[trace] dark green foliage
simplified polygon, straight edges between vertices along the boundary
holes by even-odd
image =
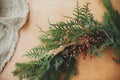
[[[111,18],[111,22],[115,25],[118,30],[120,31],[120,15],[117,10],[116,11],[112,5],[112,4],[111,0],[102,0],[103,3],[107,10],[107,12],[106,12],[104,17],[105,17]],[[107,14],[109,15],[106,15]],[[106,19],[107,19],[108,18],[106,18]],[[110,22],[109,21],[109,23],[110,23]]]
[[[46,32],[39,28],[40,30],[43,34],[39,38],[42,44],[34,48],[27,52],[24,56],[29,58],[33,60],[30,61],[25,63],[18,63],[16,64],[16,68],[13,73],[15,76],[19,76],[20,80],[24,79],[33,80],[58,80],[59,76],[61,73],[65,73],[65,75],[64,80],[70,80],[70,77],[77,74],[77,65],[78,55],[83,54],[84,58],[84,60],[87,54],[91,55],[91,54],[96,56],[101,57],[102,53],[100,52],[102,51],[107,47],[109,46],[113,48],[116,52],[115,53],[117,57],[120,57],[120,25],[119,20],[120,22],[120,16],[117,11],[113,8],[110,0],[103,0],[103,2],[107,10],[103,17],[104,23],[101,24],[95,20],[94,19],[93,15],[90,12],[89,7],[88,7],[90,3],[87,2],[85,5],[81,6],[80,7],[78,1],[77,4],[74,10],[74,14],[73,12],[74,17],[70,17],[66,16],[65,17],[70,20],[65,21],[67,22],[61,21],[54,24],[53,24],[49,22],[50,28],[49,26],[49,31]],[[63,49],[59,51],[59,49],[61,49],[61,46],[64,46],[64,49]],[[118,62],[120,61],[114,58],[113,59]]]
[[[69,59],[71,58],[68,59],[70,60],[65,60],[67,59],[62,56],[65,54],[59,53],[59,54],[53,57],[54,56],[48,55],[43,55],[45,56],[39,59],[41,60],[35,61],[31,61],[27,63],[17,63],[16,66],[16,70],[12,73],[15,73],[13,74],[19,76],[21,80],[26,78],[30,80],[58,80],[58,75],[59,77],[60,72],[68,72],[69,70],[74,72],[69,73],[69,75],[68,74],[65,76],[69,77],[67,76],[71,77],[69,76],[72,75],[71,73],[75,73],[76,67],[76,59],[74,58]],[[65,66],[68,65],[70,66]],[[67,78],[65,79],[67,80]]]
[[[109,46],[113,48],[115,52],[114,52],[116,56],[120,58],[120,13],[119,15],[118,11],[115,10],[112,5],[111,0],[102,0],[103,3],[106,8],[107,11],[105,12],[103,17],[104,23],[104,30],[107,36],[107,37],[106,41]]]
[[[13,75],[18,75],[21,79],[28,78],[30,80],[42,80],[40,79],[39,79],[44,73],[50,69],[49,65],[50,67],[50,61],[52,58],[52,56],[51,55],[47,55],[43,57],[39,60],[37,61],[31,61],[27,63],[17,63],[16,65],[16,69],[13,73],[15,74]]]
[[[66,72],[66,74],[64,80],[70,80],[70,77],[77,74],[77,64],[75,63],[77,63],[75,59],[76,58],[72,58],[70,62],[69,67]]]
[[[24,56],[32,59],[34,61],[31,61],[27,63],[17,63],[16,66],[16,70],[13,72],[16,77],[16,75],[19,76],[21,80],[22,79],[26,78],[30,80],[57,80],[58,77],[61,72],[66,72],[65,80],[69,80],[70,76],[75,73],[76,73],[76,61],[78,53],[78,51],[74,51],[71,49],[75,46],[73,45],[69,46],[65,48],[62,52],[60,52],[56,55],[49,54],[48,56],[49,51],[57,48],[62,45],[67,45],[74,42],[74,43],[78,40],[79,36],[81,36],[85,34],[87,31],[87,33],[90,32],[86,30],[88,23],[90,26],[92,21],[94,25],[95,24],[94,21],[92,14],[91,14],[89,9],[88,6],[89,3],[85,3],[87,4],[80,8],[78,2],[77,5],[74,11],[75,18],[68,18],[71,19],[65,22],[62,21],[55,24],[51,24],[49,21],[50,27],[48,32],[44,32],[40,27],[41,32],[43,32],[43,34],[44,35],[40,36],[40,40],[42,43],[43,44],[39,46],[32,49],[26,54]],[[85,21],[86,23],[86,24],[84,23]],[[67,51],[69,52],[66,52]]]

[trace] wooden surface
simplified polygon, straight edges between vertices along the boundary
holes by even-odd
[[[49,26],[48,25],[48,19],[53,23],[59,21],[64,20],[66,19],[61,16],[63,15],[72,16],[72,11],[74,8],[76,4],[76,0],[27,0],[29,1],[30,11],[29,19],[25,26],[21,29],[20,33],[20,37],[14,55],[11,60],[7,63],[5,68],[4,69],[4,70],[0,76],[0,80],[19,80],[18,78],[13,76],[12,73],[12,72],[15,68],[15,63],[18,62],[24,62],[29,60],[21,56],[24,54],[33,47],[38,44],[39,44],[38,38],[40,34],[38,29],[36,25],[39,25],[42,29],[47,30]],[[108,49],[103,52],[104,53],[105,53],[103,57],[99,59],[100,58],[93,57],[92,59],[89,57],[88,56],[85,60],[81,58],[79,59],[78,68],[78,75],[71,78],[73,79],[70,80],[120,80],[120,64],[117,64],[111,59],[113,55],[111,54],[113,53],[112,50]],[[87,0],[91,3],[90,7],[91,11],[94,15],[96,20],[102,21],[102,14],[103,14],[105,10],[100,0]],[[120,0],[114,0],[114,2],[113,3],[116,8],[120,10],[120,5],[119,7],[120,1]],[[81,5],[85,3],[87,1],[85,0],[79,0],[79,1]]]

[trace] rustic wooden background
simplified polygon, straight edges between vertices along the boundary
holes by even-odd
[[[77,0],[28,0],[30,9],[29,19],[25,25],[21,30],[20,32],[20,36],[16,50],[13,57],[12,58],[6,65],[3,72],[0,75],[0,80],[18,80],[18,78],[13,76],[12,73],[12,72],[15,68],[15,63],[18,62],[24,62],[29,60],[21,56],[24,54],[30,49],[38,44],[39,44],[38,38],[40,34],[38,29],[36,25],[39,25],[42,29],[47,30],[48,30],[49,25],[48,24],[48,18],[52,23],[59,21],[64,20],[66,19],[62,17],[63,15],[72,16],[72,10],[74,9]],[[114,52],[110,49],[108,49],[103,52],[104,54],[105,52],[104,56],[100,59],[95,57],[91,59],[89,56],[84,60],[82,57],[79,60],[78,69],[79,74],[76,76],[72,77],[72,79],[70,80],[120,80],[120,64],[116,64],[111,58],[113,57],[112,53]],[[102,16],[105,10],[100,0],[87,0],[91,3],[90,7],[91,11],[94,15],[95,19],[101,22],[102,22]],[[113,0],[113,4],[116,9],[120,11],[120,0]],[[85,0],[78,0],[81,5],[85,3],[87,1]]]

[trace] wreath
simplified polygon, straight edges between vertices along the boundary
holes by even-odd
[[[72,75],[76,75],[77,73],[77,61],[79,57],[79,56],[83,56],[84,60],[86,57],[86,55],[89,55],[101,57],[102,55],[102,51],[108,47],[111,47],[114,51],[114,55],[115,53],[116,57],[112,59],[119,63],[120,61],[120,16],[118,12],[118,11],[115,10],[112,5],[111,0],[102,0],[103,3],[106,9],[106,11],[103,16],[103,22],[101,23],[95,20],[93,15],[94,14],[90,13],[89,4],[91,3],[87,2],[85,5],[81,6],[80,6],[78,2],[77,2],[76,6],[73,11],[73,13],[74,17],[70,17],[66,16],[64,17],[68,19],[66,22],[62,21],[53,24],[49,22],[49,24],[50,26],[48,31],[44,31],[40,28],[39,28],[43,34],[40,37],[41,44],[38,46],[34,48],[33,48],[29,51],[24,56],[29,58],[32,60],[31,61],[23,63],[16,63],[16,68],[13,72],[13,73],[15,76],[19,76],[20,80],[28,78],[26,79],[31,80],[58,80],[58,78],[61,73],[65,73],[65,75],[64,80],[70,80],[70,76]]]

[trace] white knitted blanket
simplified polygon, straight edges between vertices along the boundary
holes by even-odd
[[[29,12],[27,2],[26,0],[0,0],[0,72],[2,71],[3,67],[4,67],[6,62],[9,61],[14,52],[17,42],[19,36],[18,35],[19,31],[21,28],[25,23],[27,19],[28,13]]]

